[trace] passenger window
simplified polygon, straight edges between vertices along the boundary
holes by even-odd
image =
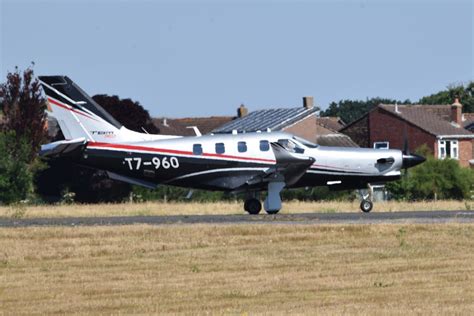
[[[240,142],[238,142],[238,152],[245,152],[247,151],[247,147],[246,142],[242,141]]]
[[[225,147],[224,143],[216,143],[215,146],[215,152],[218,154],[223,154],[225,151]]]
[[[202,155],[203,151],[202,149],[202,145],[200,144],[194,144],[193,147],[193,154],[196,155]]]
[[[268,151],[270,147],[269,144],[270,143],[266,140],[261,140],[260,143],[260,150],[263,151]]]

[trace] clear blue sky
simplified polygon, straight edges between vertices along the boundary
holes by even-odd
[[[180,117],[188,116],[233,115],[239,104],[244,103],[252,110],[276,106],[283,107],[300,106],[303,95],[313,95],[318,106],[326,108],[330,102],[342,99],[362,99],[375,96],[415,100],[445,88],[449,84],[473,80],[473,28],[474,2],[460,0],[430,1],[204,1],[83,1],[1,0],[1,78],[17,65],[23,70],[34,60],[36,74],[66,74],[92,95],[99,93],[115,94],[137,100],[155,116]]]

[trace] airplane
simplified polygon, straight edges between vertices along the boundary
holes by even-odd
[[[262,204],[259,198],[261,192],[268,191],[262,207],[269,214],[276,214],[282,209],[281,193],[284,188],[327,186],[331,189],[362,189],[367,187],[369,193],[362,196],[360,207],[363,212],[370,212],[373,206],[372,197],[372,184],[393,181],[401,178],[401,170],[413,167],[425,161],[424,157],[409,153],[408,150],[330,147],[319,146],[297,136],[283,132],[262,132],[201,135],[196,127],[196,136],[181,136],[141,133],[129,130],[108,113],[67,76],[38,76],[47,98],[48,110],[57,120],[65,139],[43,145],[40,152],[41,157],[53,159],[68,159],[73,163],[105,171],[109,178],[154,189],[159,185],[170,185],[193,189],[217,190],[246,194],[244,210],[250,214],[260,214]]]

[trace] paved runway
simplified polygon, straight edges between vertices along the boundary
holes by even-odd
[[[474,223],[474,211],[414,211],[412,212],[387,212],[363,213],[307,213],[303,214],[253,215],[241,214],[243,215],[185,215],[163,216],[141,216],[109,217],[45,218],[23,219],[0,218],[0,227],[54,226],[100,226],[146,224],[155,225],[184,224],[296,224],[360,224],[383,223],[445,223],[449,222],[468,223]]]

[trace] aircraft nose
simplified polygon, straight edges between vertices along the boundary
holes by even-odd
[[[426,158],[420,155],[412,154],[408,154],[410,155],[403,155],[403,159],[402,168],[409,168],[413,167],[422,163],[426,160]]]

